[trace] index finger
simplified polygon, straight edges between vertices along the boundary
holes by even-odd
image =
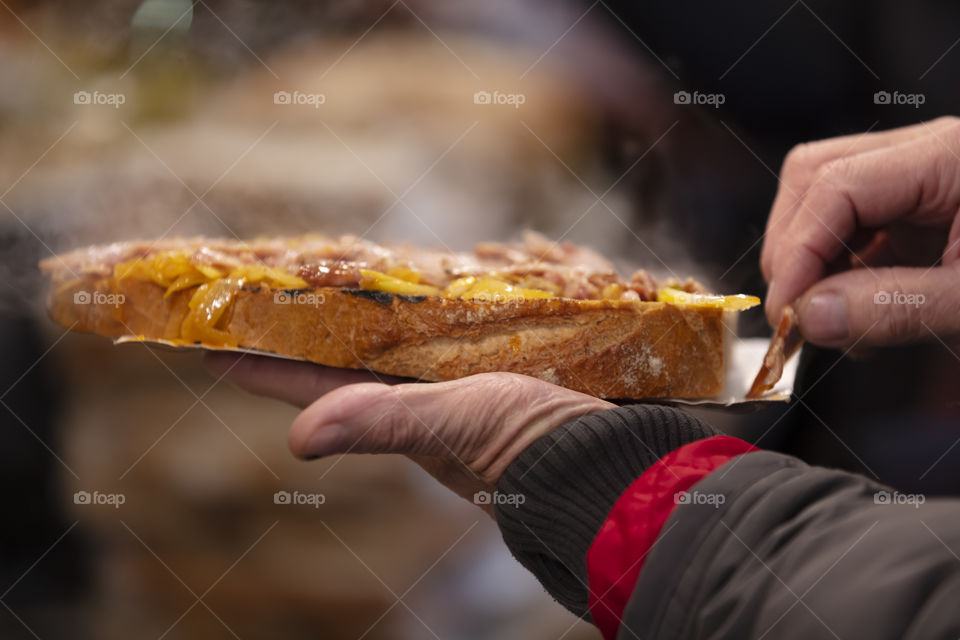
[[[944,131],[957,125],[957,118],[945,117],[929,123],[923,123],[886,131],[859,133],[798,145],[789,152],[782,165],[778,188],[766,226],[763,246],[761,252],[761,269],[768,282],[772,279],[772,266],[780,244],[799,205],[808,190],[822,174],[817,173],[825,164],[841,158],[848,157],[913,140],[931,132]]]
[[[960,142],[960,136],[955,129],[943,135],[943,144],[927,139],[920,139],[833,161],[823,167],[815,182],[798,206],[797,212],[782,235],[773,263],[771,278],[775,284],[768,293],[766,311],[771,322],[778,318],[783,307],[797,298],[824,275],[827,265],[845,249],[850,250],[848,243],[857,228],[880,228],[898,219],[909,218],[913,223],[935,225],[945,223],[954,216],[956,204],[960,199],[960,162],[948,144]]]

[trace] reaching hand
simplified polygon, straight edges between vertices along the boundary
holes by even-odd
[[[804,339],[823,346],[845,348],[862,339],[864,346],[957,338],[960,334],[960,118],[943,118],[935,121],[885,132],[844,137],[798,146],[788,155],[781,173],[782,182],[769,219],[760,265],[770,286],[765,309],[772,324],[776,322],[783,307],[794,301]]]

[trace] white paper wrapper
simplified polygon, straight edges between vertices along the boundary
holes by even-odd
[[[742,338],[732,340],[727,355],[729,360],[727,368],[724,395],[715,398],[698,400],[677,399],[670,401],[679,404],[710,406],[725,406],[759,404],[774,402],[788,402],[793,392],[800,354],[799,350],[785,365],[782,377],[776,385],[761,398],[747,400],[746,395],[759,371],[771,341],[766,338]]]
[[[799,357],[799,352],[785,364],[783,375],[778,384],[760,399],[747,399],[746,394],[760,369],[762,362],[770,343],[769,339],[761,338],[728,340],[726,354],[728,362],[724,393],[719,397],[704,399],[677,399],[671,398],[651,399],[651,402],[705,406],[724,407],[789,401],[793,391]],[[146,339],[136,336],[125,336],[114,339],[114,344],[136,342],[151,345],[159,345],[177,350],[188,349],[222,350],[268,356],[290,360],[301,360],[296,358],[271,352],[241,347],[236,348],[210,347],[196,344],[190,345],[179,344],[159,339]]]

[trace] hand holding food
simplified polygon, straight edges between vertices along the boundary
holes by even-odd
[[[478,490],[492,494],[501,475],[512,460],[532,442],[561,425],[582,416],[614,407],[611,403],[526,376],[506,373],[482,374],[435,384],[383,384],[373,373],[322,367],[307,363],[233,353],[209,353],[206,360],[210,368],[246,390],[288,401],[304,409],[290,428],[289,445],[296,456],[309,459],[341,453],[405,453],[454,492],[471,501]],[[490,503],[479,503],[489,513],[493,512]]]

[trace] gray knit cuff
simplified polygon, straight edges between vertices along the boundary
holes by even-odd
[[[552,597],[578,616],[589,618],[586,553],[619,496],[647,469],[668,453],[688,443],[719,434],[714,428],[677,409],[656,405],[635,405],[611,409],[579,418],[541,437],[521,453],[508,467],[498,482],[499,495],[494,508],[496,518],[507,546],[518,561],[535,575]]]

